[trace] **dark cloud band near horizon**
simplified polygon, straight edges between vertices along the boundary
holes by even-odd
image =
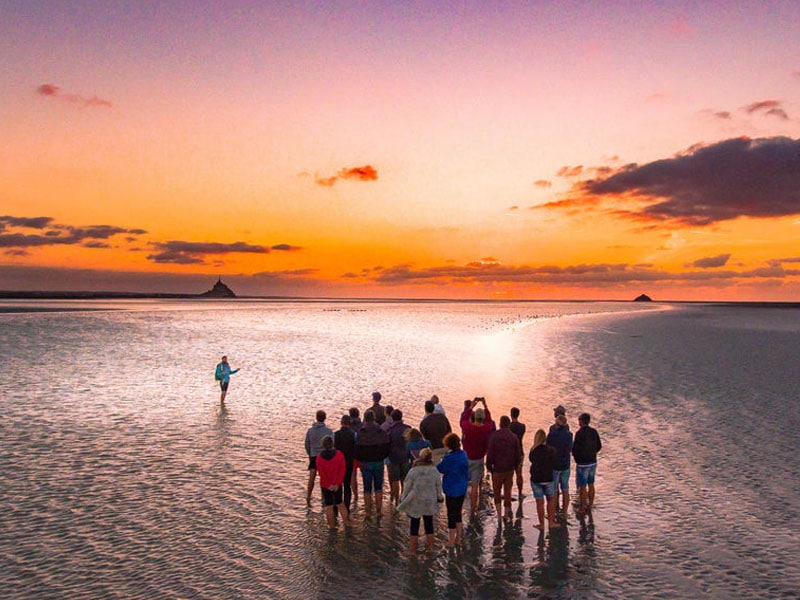
[[[682,226],[703,226],[740,217],[775,218],[800,214],[800,141],[786,137],[754,139],[739,137],[708,145],[698,145],[676,156],[643,164],[629,164],[605,176],[576,183],[571,198],[531,208],[557,210],[572,209],[578,204],[588,209],[593,202],[597,210],[602,200],[614,200],[623,207],[607,213],[616,217],[640,222]],[[633,208],[623,208],[630,203]]]

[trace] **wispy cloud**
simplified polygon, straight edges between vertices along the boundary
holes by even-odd
[[[765,100],[752,103],[741,108],[748,114],[761,113],[766,115],[778,117],[783,120],[789,120],[789,116],[782,106],[781,102],[777,100]]]
[[[557,176],[565,178],[572,178],[580,176],[583,170],[583,165],[578,165],[576,166],[565,166],[559,169],[556,174]]]
[[[338,171],[336,175],[328,177],[315,176],[315,183],[324,187],[332,187],[338,180],[349,180],[365,182],[378,180],[378,172],[372,165],[365,165],[358,167],[343,168]]]
[[[250,253],[265,254],[270,252],[270,248],[266,246],[249,244],[245,242],[224,243],[214,242],[195,242],[175,240],[163,242],[157,242],[152,245],[159,251],[157,253],[148,255],[147,259],[157,263],[185,264],[201,264],[205,262],[205,257],[211,255],[220,255],[234,253]]]
[[[550,188],[552,186],[552,182],[548,180],[541,179],[539,180],[534,181],[534,185],[538,187],[546,188]]]
[[[86,97],[76,94],[62,91],[59,86],[49,83],[39,85],[36,89],[36,93],[41,96],[50,98],[76,105],[80,108],[87,108],[98,107],[113,108],[112,102],[96,96]]]
[[[731,254],[727,253],[711,257],[707,257],[699,259],[687,265],[687,266],[691,267],[707,269],[708,268],[717,268],[725,266],[730,258]]]

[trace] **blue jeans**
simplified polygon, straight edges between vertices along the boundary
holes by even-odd
[[[554,495],[555,482],[551,481],[552,482],[541,483],[531,482],[531,486],[533,493],[535,499],[550,498]]]
[[[579,488],[595,483],[596,468],[598,464],[594,463],[589,465],[576,465],[576,486]]]

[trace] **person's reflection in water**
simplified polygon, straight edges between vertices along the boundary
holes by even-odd
[[[537,552],[530,570],[530,584],[529,597],[544,596],[548,597],[553,596],[561,597],[562,593],[567,597],[573,597],[567,588],[573,587],[569,579],[569,536],[567,528],[560,528],[545,536],[545,532],[539,532],[537,543]]]
[[[227,407],[221,406],[217,410],[215,422],[213,427],[217,434],[217,439],[216,448],[217,452],[224,450],[229,445],[231,433],[230,431],[231,421]]]

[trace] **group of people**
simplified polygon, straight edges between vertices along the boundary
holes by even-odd
[[[479,397],[466,401],[459,420],[461,436],[454,432],[437,395],[425,402],[425,415],[417,429],[405,423],[401,409],[382,405],[380,392],[373,392],[371,406],[361,415],[359,408],[352,408],[340,418],[340,428],[334,432],[326,424],[327,414],[322,410],[317,411],[316,420],[306,433],[305,442],[309,472],[306,501],[310,506],[317,475],[320,483],[328,526],[335,529],[337,510],[345,526],[349,524],[351,504],[358,500],[360,470],[365,514],[382,516],[384,473],[388,474],[390,495],[389,502],[410,518],[410,555],[417,553],[421,524],[424,528],[427,550],[432,550],[434,542],[434,518],[443,503],[447,510],[448,546],[457,546],[463,538],[462,512],[465,499],[469,496],[471,516],[477,512],[485,469],[491,474],[492,492],[498,522],[512,518],[512,490],[515,479],[520,503],[523,497],[523,438],[527,428],[519,420],[520,409],[514,407],[495,424],[485,398]],[[566,517],[569,500],[570,461],[574,457],[579,500],[575,511],[580,514],[591,509],[595,496],[594,486],[598,452],[602,448],[599,434],[590,425],[590,414],[582,413],[578,419],[578,429],[574,436],[568,426],[564,406],[557,406],[549,433],[537,429],[529,455],[531,487],[537,507],[539,529],[544,530],[546,516],[551,529],[559,527],[559,516]]]

